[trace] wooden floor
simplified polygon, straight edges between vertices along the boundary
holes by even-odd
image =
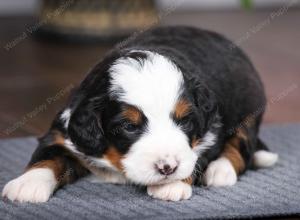
[[[35,40],[27,31],[25,36],[23,32],[29,27],[35,24],[35,19],[30,17],[14,17],[10,18],[0,18],[0,114],[0,125],[1,137],[5,138],[18,136],[35,135],[41,135],[47,130],[55,114],[63,105],[71,89],[79,83],[89,69],[101,58],[112,45],[94,44],[86,45],[54,43]],[[300,122],[300,40],[300,10],[291,10],[275,17],[271,15],[273,11],[243,12],[236,11],[232,12],[171,12],[162,14],[161,24],[187,24],[206,28],[220,32],[236,42],[245,50],[252,60],[264,81],[269,102],[268,109],[264,119],[265,123],[277,123]],[[17,44],[7,51],[8,43]]]

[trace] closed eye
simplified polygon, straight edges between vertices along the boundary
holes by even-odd
[[[194,123],[190,120],[183,120],[185,121],[181,122],[180,126],[186,131],[190,131],[193,130],[194,126]]]
[[[129,123],[127,122],[123,128],[128,132],[133,133],[131,132],[136,132],[139,128],[139,126],[135,124],[131,123]]]
[[[180,119],[174,119],[176,124],[184,130],[186,131],[190,131],[193,130],[194,126],[194,124],[191,117],[189,116],[192,114],[189,114]]]

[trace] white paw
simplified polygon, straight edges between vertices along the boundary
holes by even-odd
[[[148,186],[147,189],[147,193],[154,198],[170,201],[176,201],[188,199],[191,197],[192,193],[192,189],[191,185],[188,184],[181,181],[178,181],[174,182],[162,185]]]
[[[278,155],[274,153],[267,151],[263,150],[259,150],[254,153],[254,165],[259,168],[265,168],[273,166],[277,161],[278,159]]]
[[[234,185],[237,181],[237,175],[235,170],[231,163],[227,158],[222,157],[214,161],[209,164],[207,169],[205,172],[204,177],[204,181],[207,186],[216,186],[214,187],[230,186]]]
[[[46,202],[54,191],[57,184],[53,171],[47,168],[36,168],[31,170],[30,170],[25,173],[19,177],[8,182],[3,189],[2,196],[7,198],[12,201],[27,202],[39,203],[40,202]]]

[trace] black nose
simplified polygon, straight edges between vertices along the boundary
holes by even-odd
[[[169,164],[165,164],[161,167],[157,166],[157,169],[160,174],[165,175],[170,175],[172,174],[176,171],[177,167],[178,166],[176,166],[172,168]]]

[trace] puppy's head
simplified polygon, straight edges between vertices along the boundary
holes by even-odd
[[[91,76],[85,84],[93,82],[90,86],[82,86],[86,95],[72,112],[67,125],[70,138],[78,150],[94,158],[103,165],[115,168],[123,172],[128,179],[135,183],[146,185],[157,184],[188,178],[192,173],[200,153],[203,150],[214,142],[214,135],[209,131],[206,116],[208,112],[199,106],[209,97],[198,96],[199,88],[195,86],[187,86],[187,82],[175,64],[165,57],[156,53],[141,51],[133,51],[113,61],[106,69],[107,74],[97,81]]]

